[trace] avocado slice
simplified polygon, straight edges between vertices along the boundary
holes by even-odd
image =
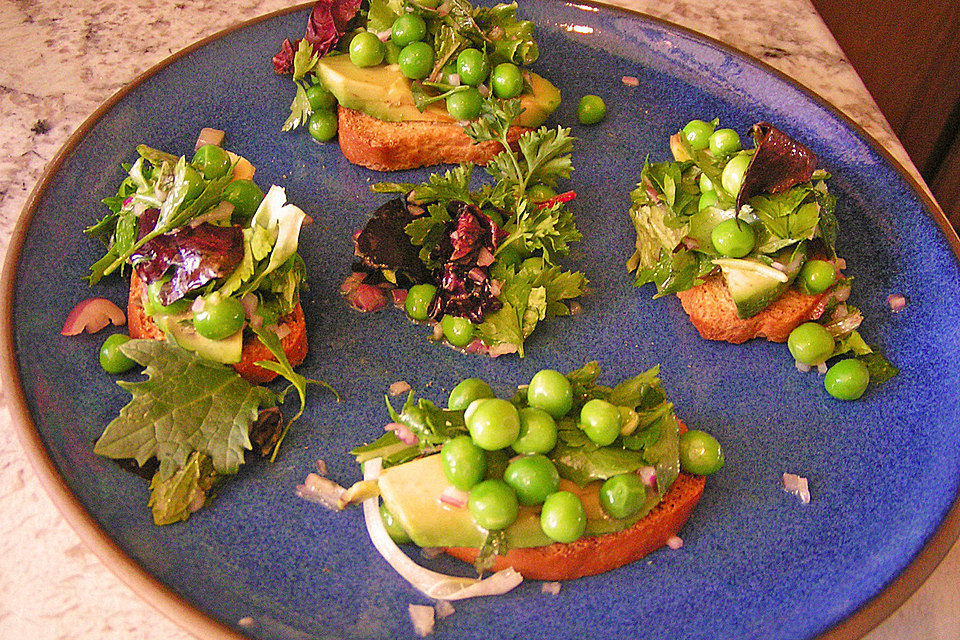
[[[780,270],[754,259],[716,258],[713,263],[721,268],[725,283],[737,308],[738,318],[746,319],[757,315],[783,294],[791,285],[799,272],[804,260],[802,252],[798,259],[790,264],[788,269]],[[791,251],[779,256],[788,260],[794,253]]]
[[[336,97],[341,106],[359,111],[377,119],[391,122],[414,121],[454,122],[441,101],[432,103],[422,112],[416,108],[410,88],[412,81],[404,76],[397,64],[386,64],[364,68],[358,67],[345,55],[328,55],[318,62],[317,73],[324,86]],[[540,126],[560,104],[560,91],[543,77],[530,73],[531,91],[520,96],[523,111],[516,124],[532,128]]]
[[[168,338],[172,337],[181,348],[194,352],[206,359],[226,364],[240,363],[243,345],[243,333],[242,329],[224,340],[212,340],[204,337],[197,333],[189,320],[189,315],[178,315],[154,316],[154,321],[164,332]]]
[[[474,522],[467,508],[457,508],[441,502],[440,496],[450,484],[443,473],[439,455],[432,455],[386,469],[378,480],[381,496],[390,511],[407,532],[414,543],[423,547],[481,547],[488,532]],[[586,536],[615,532],[626,528],[647,514],[660,500],[654,491],[638,513],[629,518],[620,520],[610,518],[603,513],[599,504],[599,481],[582,488],[569,481],[561,480],[561,489],[577,493],[584,505],[587,516]],[[554,542],[543,533],[540,524],[539,507],[521,507],[517,520],[505,530],[508,547],[513,548],[545,546]]]

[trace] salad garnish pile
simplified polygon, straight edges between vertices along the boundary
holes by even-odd
[[[581,273],[565,270],[558,262],[581,237],[567,204],[574,192],[555,195],[554,188],[572,172],[570,130],[541,128],[521,135],[516,150],[507,145],[484,169],[496,182],[471,191],[472,164],[466,164],[431,176],[426,184],[378,183],[374,191],[401,195],[381,207],[356,238],[357,263],[342,289],[354,305],[366,312],[383,307],[389,291],[413,320],[435,322],[435,337],[460,348],[497,355],[516,353],[523,357],[525,341],[541,321],[572,313],[569,301],[585,293],[587,280]],[[469,135],[476,141],[504,141],[511,122],[521,108],[519,102],[490,99],[485,100],[481,117],[466,128]]]
[[[491,95],[507,99],[533,91],[530,73],[524,68],[536,61],[540,53],[533,36],[534,23],[516,18],[517,3],[475,8],[465,0],[371,0],[367,5],[355,0],[325,0],[314,5],[303,38],[293,41],[286,39],[272,61],[277,74],[290,74],[297,89],[283,131],[307,125],[312,136],[321,141],[331,140],[337,133],[336,107],[339,101],[344,106],[369,112],[376,117],[392,121],[405,119],[400,101],[423,113],[433,105],[443,107],[445,120],[468,121],[479,116],[483,97]],[[391,84],[380,89],[376,98],[364,95],[366,90],[340,86],[344,75],[352,72],[337,63],[347,59],[358,69],[397,68],[398,75],[368,76]],[[403,84],[407,94],[389,104],[368,108],[396,88],[392,84]],[[322,59],[339,58],[333,68],[325,68]],[[551,97],[547,112],[556,107]],[[532,111],[524,117],[536,118]]]
[[[144,290],[137,302],[167,340],[133,339],[120,335],[110,336],[101,351],[101,362],[110,373],[121,373],[137,365],[143,366],[149,379],[134,382],[118,381],[134,398],[105,429],[94,447],[97,454],[134,462],[139,471],[152,479],[150,504],[157,525],[183,520],[202,505],[214,483],[238,470],[246,451],[255,447],[264,455],[276,456],[286,430],[303,412],[309,380],[294,371],[282,345],[282,323],[297,306],[305,268],[297,250],[299,231],[306,217],[302,210],[287,203],[283,189],[273,186],[266,195],[252,182],[253,166],[215,144],[199,144],[192,161],[143,146],[114,197],[104,200],[111,212],[85,232],[108,243],[106,254],[91,267],[91,286],[106,275],[132,267]],[[250,383],[227,365],[239,362],[244,343],[258,339],[274,359],[255,363],[263,369],[285,378],[291,384],[280,393]],[[277,407],[291,387],[298,391],[301,406],[292,420],[284,421]]]
[[[637,233],[635,250],[626,266],[636,274],[636,286],[654,283],[657,297],[685,291],[712,278],[722,278],[734,300],[739,318],[755,317],[790,289],[802,294],[820,296],[811,321],[796,327],[787,343],[801,370],[817,367],[827,374],[827,388],[835,398],[852,399],[860,396],[870,380],[878,384],[894,376],[897,370],[858,334],[863,314],[848,302],[852,281],[841,273],[846,264],[834,251],[839,227],[834,213],[835,199],[827,189],[828,172],[816,167],[816,158],[808,148],[766,122],[751,128],[755,149],[742,149],[739,135],[733,129],[717,129],[718,121],[693,120],[669,140],[674,161],[645,162],[637,189],[632,192],[630,215]],[[857,357],[839,362],[828,372],[825,361],[850,352]]]
[[[395,543],[412,542],[422,547],[478,547],[475,567],[480,574],[492,567],[495,557],[512,549],[574,542],[582,536],[610,533],[626,529],[646,515],[663,499],[681,472],[705,475],[723,466],[723,455],[717,440],[703,431],[683,430],[661,385],[656,366],[610,387],[599,384],[600,367],[593,362],[566,375],[547,368],[538,372],[509,399],[497,398],[487,382],[473,377],[462,381],[450,392],[445,409],[411,392],[398,410],[386,399],[390,420],[382,437],[351,452],[365,469],[364,479],[346,490],[312,473],[299,493],[338,510],[353,502],[363,502],[368,527],[385,528]],[[422,581],[414,564],[394,545],[386,545],[380,532],[377,547],[406,579],[436,598],[435,583]]]

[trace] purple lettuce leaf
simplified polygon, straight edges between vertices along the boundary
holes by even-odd
[[[350,28],[360,9],[361,0],[319,0],[314,6],[309,17],[304,37],[313,47],[314,54],[322,56],[329,52]],[[272,59],[276,74],[293,73],[294,59],[300,40],[292,41],[285,39],[280,50]]]
[[[145,243],[131,257],[136,272],[147,286],[163,278],[172,267],[171,279],[160,286],[157,299],[164,305],[168,305],[184,297],[187,293],[203,286],[214,279],[227,276],[235,270],[243,258],[243,232],[239,226],[223,227],[204,222],[196,227],[187,226],[170,233],[159,235]]]
[[[762,194],[775,194],[784,192],[797,185],[810,180],[816,166],[816,158],[811,150],[768,123],[761,122],[754,125],[751,131],[755,141],[756,149],[754,156],[745,174],[742,186],[737,198],[736,212],[753,197]]]

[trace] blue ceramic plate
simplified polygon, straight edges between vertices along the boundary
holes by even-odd
[[[342,485],[359,478],[347,450],[378,435],[385,420],[383,393],[401,378],[428,397],[442,402],[456,381],[473,374],[499,383],[501,393],[544,367],[568,370],[598,359],[609,382],[659,363],[664,384],[686,424],[711,430],[723,443],[728,464],[708,480],[705,495],[683,531],[683,549],[665,549],[618,571],[565,584],[559,595],[545,595],[532,580],[503,597],[462,602],[437,628],[437,638],[806,638],[859,636],[900,603],[932,569],[956,535],[960,450],[960,279],[957,242],[936,207],[862,131],[816,98],[761,64],[677,27],[617,10],[558,2],[525,3],[523,13],[540,24],[538,71],[558,84],[566,99],[552,122],[571,125],[577,137],[574,210],[585,239],[572,258],[594,285],[580,316],[549,323],[530,341],[527,359],[468,356],[427,342],[424,329],[388,312],[364,316],[349,310],[337,290],[352,261],[351,234],[383,199],[368,188],[387,176],[348,165],[335,145],[317,145],[304,133],[280,134],[291,96],[290,80],[274,76],[269,60],[283,38],[303,32],[307,10],[273,16],[194,47],[153,71],[98,111],[66,148],[30,203],[6,272],[6,374],[20,379],[18,411],[32,453],[67,513],[108,562],[152,599],[206,637],[228,637],[240,630],[257,638],[400,638],[413,636],[406,605],[427,602],[386,565],[367,539],[359,509],[334,514],[295,497],[294,488],[322,457]],[[310,276],[303,302],[308,316],[310,352],[302,372],[337,386],[343,402],[315,389],[308,411],[275,464],[253,461],[209,505],[184,524],[156,528],[146,508],[147,484],[92,453],[92,442],[129,397],[95,363],[101,336],[61,337],[58,332],[69,308],[92,293],[124,302],[127,286],[117,280],[89,289],[82,279],[100,249],[81,232],[105,212],[99,200],[113,194],[137,143],[186,154],[203,125],[228,131],[228,147],[255,162],[260,185],[278,184],[317,221],[303,232],[301,248]],[[843,233],[837,245],[856,283],[853,301],[868,319],[862,332],[902,370],[898,378],[851,404],[831,400],[816,374],[799,374],[784,346],[758,341],[740,346],[702,341],[674,299],[651,300],[652,291],[635,289],[624,267],[635,237],[625,212],[644,157],[666,158],[668,136],[693,117],[716,118],[743,133],[757,120],[773,122],[811,147],[832,178]],[[577,98],[587,92],[600,94],[610,107],[606,121],[588,129],[574,123]],[[809,477],[813,502],[804,506],[780,487],[784,471]],[[907,309],[894,315],[885,302],[890,293],[907,296]],[[437,560],[431,566],[466,573],[454,560]],[[426,171],[388,177],[420,182]]]

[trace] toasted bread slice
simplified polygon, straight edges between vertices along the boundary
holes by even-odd
[[[128,331],[131,338],[165,340],[165,334],[146,313],[143,304],[143,295],[145,288],[142,281],[134,272],[131,277],[127,314]],[[302,363],[306,356],[307,348],[305,317],[299,301],[292,312],[280,319],[279,325],[284,328],[281,344],[291,365],[296,366]],[[232,365],[237,373],[252,383],[259,384],[273,380],[277,374],[255,364],[257,361],[275,360],[269,350],[257,337],[245,337],[240,362]]]
[[[484,165],[504,148],[497,142],[475,143],[463,130],[461,124],[430,121],[387,122],[341,106],[338,110],[338,137],[343,156],[352,163],[376,170],[391,171],[443,164],[454,164],[465,162]],[[510,127],[508,134],[510,142],[514,142],[529,128]]]
[[[763,337],[775,342],[785,342],[794,328],[818,315],[818,306],[827,294],[816,295],[804,294],[791,288],[757,315],[746,319],[738,317],[735,304],[721,276],[712,276],[702,284],[677,294],[685,311],[702,337],[711,340],[721,340],[738,344],[754,338]]]
[[[572,543],[554,543],[548,546],[511,549],[507,554],[495,557],[493,569],[497,571],[511,566],[526,578],[541,580],[565,580],[598,574],[624,566],[641,558],[666,544],[669,538],[676,535],[687,520],[702,494],[705,484],[704,476],[680,474],[661,502],[646,516],[627,529],[611,534],[584,537]],[[445,548],[446,553],[471,563],[476,559],[478,548]]]

